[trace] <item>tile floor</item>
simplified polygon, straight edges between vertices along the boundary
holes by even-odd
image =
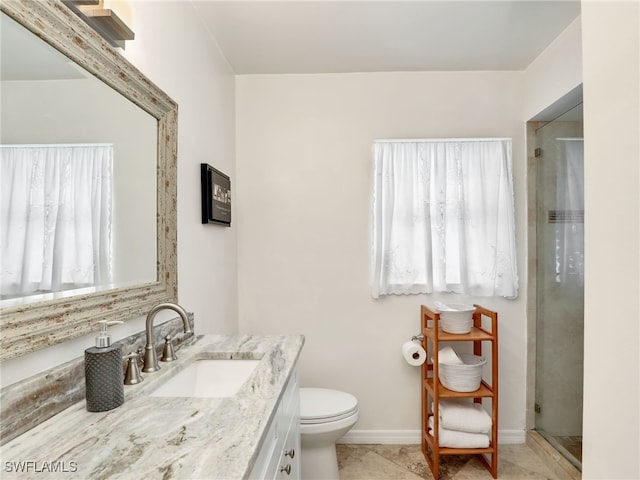
[[[367,445],[337,444],[337,451],[341,480],[407,480],[434,479],[419,445]],[[559,478],[548,465],[548,461],[543,461],[528,445],[501,445],[499,451],[498,479],[521,480],[558,480]],[[441,462],[440,480],[489,480],[493,478],[476,457],[470,456],[445,456]]]

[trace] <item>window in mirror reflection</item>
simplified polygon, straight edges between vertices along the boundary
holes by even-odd
[[[2,237],[0,244],[1,265],[0,278],[0,295],[2,299],[108,284],[112,283],[112,260],[111,237],[112,228],[113,146],[109,144],[79,145],[0,145],[0,169],[1,195],[0,230]]]

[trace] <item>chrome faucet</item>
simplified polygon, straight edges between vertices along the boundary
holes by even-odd
[[[177,312],[183,321],[184,329],[184,333],[188,333],[192,332],[186,311],[179,305],[174,303],[160,303],[152,308],[149,312],[146,318],[146,343],[144,355],[144,365],[142,371],[146,373],[154,372],[160,369],[154,344],[152,331],[154,318],[159,311],[165,309],[169,309]]]

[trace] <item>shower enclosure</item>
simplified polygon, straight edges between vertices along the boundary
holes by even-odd
[[[536,146],[535,155],[536,199],[536,327],[535,428],[544,438],[577,467],[581,469],[582,445],[584,284],[584,184],[582,103],[540,127],[535,132]]]

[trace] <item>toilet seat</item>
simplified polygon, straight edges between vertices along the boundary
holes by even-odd
[[[358,413],[358,405],[357,400],[353,395],[340,391],[330,389],[318,388],[300,388],[300,424],[319,424],[333,422],[350,417]]]

